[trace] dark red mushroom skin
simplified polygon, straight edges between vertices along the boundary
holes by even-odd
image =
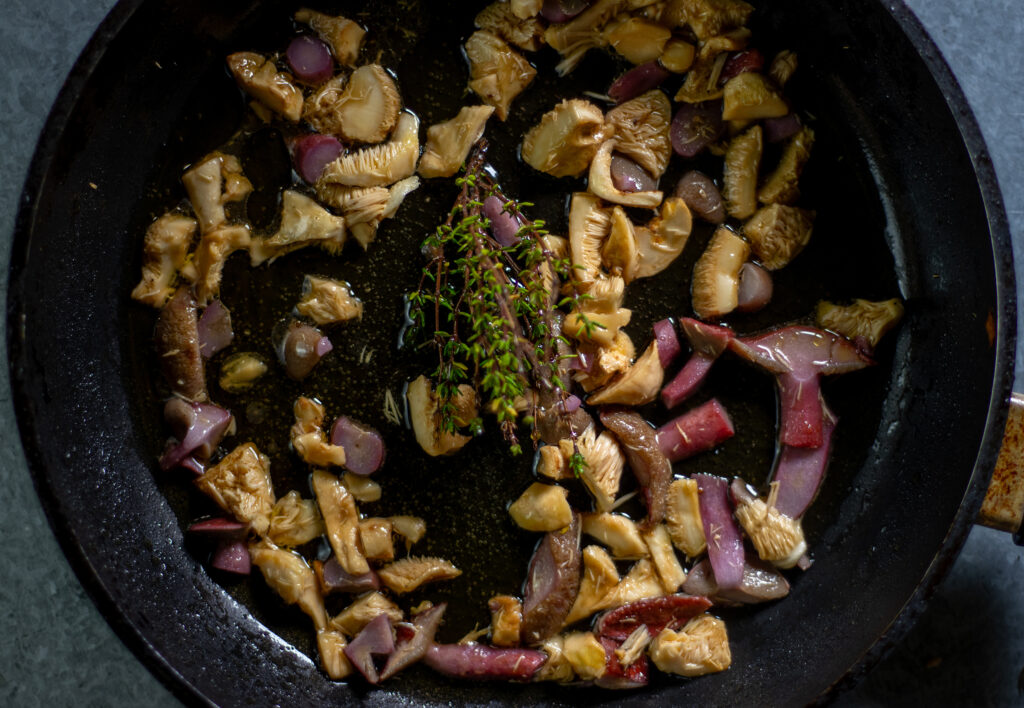
[[[712,325],[690,318],[680,318],[680,325],[694,352],[671,382],[662,389],[661,396],[665,407],[671,409],[693,394],[703,382],[709,373],[714,362],[726,348],[735,335],[730,328]]]
[[[524,644],[531,645],[539,644],[559,631],[578,594],[580,582],[581,556],[580,550],[581,516],[574,512],[572,521],[567,528],[546,533],[537,548],[530,563],[524,591],[523,617],[519,633]]]
[[[488,680],[529,681],[547,659],[547,655],[540,651],[523,648],[497,648],[475,643],[466,644],[432,644],[427,650],[423,660],[431,668],[445,675],[461,679]]]
[[[595,685],[603,689],[625,690],[643,687],[647,685],[649,680],[649,661],[646,654],[641,654],[633,663],[626,667],[622,666],[615,652],[624,642],[602,635],[599,640],[605,650],[606,658],[605,673],[595,681]]]
[[[738,524],[733,517],[728,482],[723,478],[706,474],[697,474],[692,477],[698,482],[699,505],[709,558],[718,587],[727,590],[734,590],[742,586],[745,563],[743,540]]]
[[[727,412],[717,399],[713,399],[664,424],[657,432],[657,438],[660,449],[670,462],[676,462],[713,449],[735,434],[735,429]]]
[[[632,410],[620,408],[605,408],[600,411],[601,423],[614,434],[623,448],[630,466],[640,485],[648,511],[647,516],[642,525],[647,530],[664,520],[668,492],[672,479],[671,463],[659,447],[657,432],[641,415]]]
[[[173,393],[191,401],[204,401],[208,398],[203,360],[201,355],[198,331],[198,305],[190,287],[181,286],[162,308],[157,320],[154,337],[163,374]]]
[[[598,619],[594,631],[602,637],[608,637],[621,642],[627,638],[641,625],[645,625],[653,637],[664,629],[679,629],[695,616],[707,610],[712,606],[712,602],[706,597],[679,593],[660,597],[643,599],[628,603],[604,613]]]
[[[795,519],[802,516],[815,498],[823,482],[830,451],[834,430],[838,421],[835,415],[823,404],[822,444],[815,448],[802,448],[782,445],[772,480],[778,483],[775,502],[775,508],[781,513]]]

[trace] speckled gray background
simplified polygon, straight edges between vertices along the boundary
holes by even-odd
[[[4,549],[0,556],[0,706],[176,706],[180,703],[131,655],[105,623],[69,569],[43,515],[24,462],[11,407],[6,367],[0,367],[0,528]],[[972,531],[964,551],[916,627],[859,688],[839,699],[840,706],[925,705],[1024,705],[1024,559],[1008,536],[977,527]],[[1024,73],[1020,65],[1024,39],[1024,3],[1020,0],[908,0],[949,61],[978,118],[1001,182],[1018,256],[1018,283],[1024,283],[1024,101]],[[114,0],[0,0],[0,260],[0,300],[5,299],[10,240],[21,189],[37,136],[67,72]],[[1024,389],[1024,368],[1018,347],[1016,389]]]

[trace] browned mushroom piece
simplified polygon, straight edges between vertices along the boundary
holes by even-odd
[[[531,83],[537,72],[528,62],[497,35],[485,30],[479,30],[471,35],[465,45],[466,55],[470,64],[470,77],[469,87],[486,103],[495,107],[498,118],[503,121],[507,118],[512,101]]]
[[[719,227],[714,234],[710,243],[695,265],[692,282],[692,306],[698,317],[705,320],[720,317],[731,312],[738,306],[739,273],[750,252],[750,245],[738,235],[724,227]]]
[[[530,13],[524,8],[517,8],[517,3],[498,0],[487,6],[476,15],[475,20],[476,27],[490,32],[526,51],[537,51],[544,45],[544,25],[535,16],[537,12]]]
[[[190,401],[205,401],[208,397],[205,378],[205,369],[199,346],[198,323],[198,305],[190,287],[182,285],[162,308],[157,320],[154,337],[164,376],[172,392]]]
[[[730,141],[726,154],[723,175],[723,194],[727,211],[730,216],[740,219],[745,219],[753,215],[757,208],[757,192],[758,176],[763,146],[762,129],[760,125],[756,125]]]
[[[621,153],[630,157],[657,179],[666,169],[672,153],[672,147],[669,131],[672,118],[671,105],[666,95],[660,90],[654,89],[621,104],[607,113],[606,124],[614,128],[614,134],[618,141],[616,149]]]
[[[285,74],[278,72],[274,63],[261,55],[253,52],[238,52],[227,57],[228,66],[239,86],[265,106],[292,122],[298,122],[301,116],[303,104],[303,98],[301,90],[293,84]]]
[[[335,59],[340,65],[352,65],[357,57],[366,31],[357,23],[340,15],[336,16],[327,15],[304,7],[295,13],[295,20],[306,24],[312,28],[322,40],[329,44]]]
[[[606,134],[604,116],[601,110],[590,102],[579,99],[564,100],[542,116],[540,122],[531,128],[524,137],[521,151],[523,160],[533,168],[556,177],[577,176],[587,170]]]
[[[780,204],[772,204],[759,210],[743,227],[743,234],[749,239],[751,248],[763,267],[769,270],[777,270],[784,267],[796,257],[808,243],[812,233],[814,212],[799,208]]]
[[[167,213],[157,219],[150,225],[145,234],[141,280],[131,293],[132,298],[140,302],[160,308],[175,291],[172,286],[174,279],[186,262],[189,249],[197,227],[196,220],[181,214]]]

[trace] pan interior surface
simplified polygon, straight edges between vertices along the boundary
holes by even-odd
[[[794,48],[801,59],[791,97],[813,120],[819,144],[803,181],[804,201],[819,212],[810,246],[776,279],[777,300],[762,313],[730,320],[743,333],[806,317],[819,299],[903,297],[908,314],[871,369],[826,382],[824,394],[840,420],[827,485],[805,521],[814,564],[781,603],[725,613],[734,663],[726,673],[688,681],[659,680],[642,692],[625,694],[547,685],[465,684],[416,668],[377,690],[330,681],[316,668],[313,635],[300,612],[284,608],[260,582],[219,585],[182,537],[185,524],[212,509],[179,478],[159,472],[155,462],[166,434],[160,422],[161,387],[151,344],[153,315],[127,298],[139,272],[142,233],[153,217],[180,203],[182,168],[237,135],[245,105],[222,66],[226,53],[281,48],[290,35],[294,4],[154,0],[121,6],[120,22],[88,75],[65,94],[45,134],[19,224],[9,310],[12,371],[26,453],[58,535],[84,581],[122,635],[181,694],[223,705],[316,704],[360,698],[372,704],[473,702],[539,703],[700,701],[709,705],[805,703],[814,700],[861,661],[912,598],[946,542],[990,441],[986,423],[992,399],[1007,388],[1006,328],[994,346],[986,324],[1010,322],[996,287],[1008,275],[997,268],[983,195],[957,123],[925,63],[881,3],[762,2],[751,24],[763,52]],[[273,327],[297,301],[306,272],[349,280],[366,303],[365,320],[331,334],[337,350],[305,385],[274,381],[263,414],[276,425],[244,431],[273,457],[279,492],[296,487],[308,497],[301,467],[288,461],[287,434],[295,395],[316,395],[333,415],[345,412],[388,433],[388,463],[380,475],[385,497],[370,513],[422,515],[429,531],[417,553],[449,557],[464,576],[411,598],[450,602],[444,640],[453,641],[477,624],[487,624],[487,597],[518,592],[536,538],[515,529],[504,508],[530,482],[530,461],[511,461],[495,436],[475,441],[455,459],[426,460],[409,431],[386,422],[382,404],[385,389],[400,397],[404,382],[424,370],[424,362],[396,348],[404,291],[415,284],[421,263],[417,244],[446,214],[453,195],[449,185],[429,182],[412,196],[366,254],[350,249],[339,260],[299,251],[269,269],[251,269],[237,256],[227,266],[223,296],[237,321],[253,325],[237,334],[236,350],[265,348]],[[472,31],[472,13],[462,2],[403,2],[317,6],[362,20],[424,126],[448,119],[465,100],[460,41]],[[531,202],[556,232],[564,223],[564,194],[579,185],[523,169],[514,150],[523,132],[559,98],[603,87],[592,78],[614,75],[612,60],[594,52],[567,81],[554,80],[550,54],[539,57],[537,83],[517,100],[508,122],[489,124],[490,157],[506,193]],[[739,434],[712,454],[676,466],[677,474],[705,471],[763,482],[775,446],[773,382],[735,361],[723,361],[706,387],[735,412]],[[711,232],[699,229],[669,273],[630,287],[631,337],[641,345],[657,318],[690,314],[686,281]],[[273,194],[291,177],[272,128],[244,134],[243,165],[262,195]],[[263,227],[272,230],[276,201],[267,197]]]

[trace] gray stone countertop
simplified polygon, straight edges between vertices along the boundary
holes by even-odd
[[[0,529],[5,548],[0,564],[0,706],[176,706],[180,702],[133,657],[106,624],[70,570],[43,515],[22,456],[5,367],[0,367],[0,488],[6,491]],[[964,551],[913,630],[857,689],[839,698],[840,706],[923,705],[1015,705],[1024,703],[1024,560],[1009,536],[978,527],[971,532]],[[1024,3],[1019,0],[907,0],[948,60],[978,118],[1001,183],[1017,253],[1018,299],[1024,287],[1024,153],[1024,72],[1016,63],[1024,46]],[[113,0],[4,0],[0,35],[0,189],[0,298],[5,298],[10,243],[19,196],[36,140],[65,76]],[[1015,389],[1022,390],[1024,372],[1018,347]]]

